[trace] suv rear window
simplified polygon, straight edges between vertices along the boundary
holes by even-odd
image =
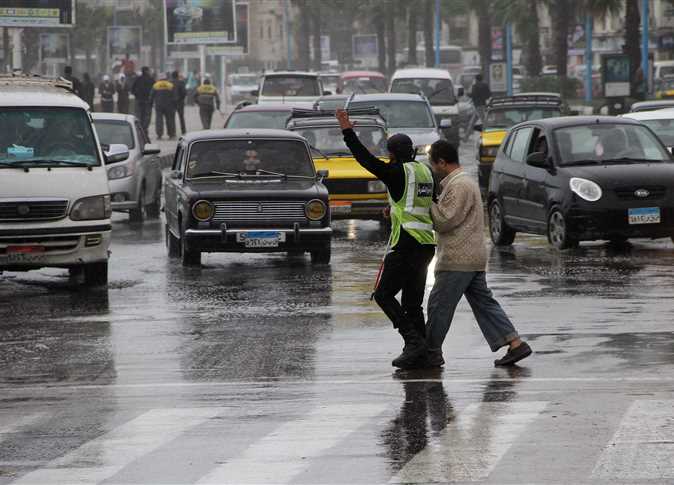
[[[134,138],[131,125],[125,121],[103,120],[94,120],[94,126],[98,135],[100,143],[105,145],[116,144],[125,144],[130,150],[135,148]]]
[[[321,96],[320,85],[316,77],[302,76],[271,76],[264,79],[261,95],[266,96]]]
[[[407,78],[395,79],[391,86],[391,92],[396,93],[403,93],[422,94],[427,98],[432,105],[448,105],[455,104],[456,100],[454,94],[454,88],[452,83],[449,79],[427,78],[419,78],[415,79]]]

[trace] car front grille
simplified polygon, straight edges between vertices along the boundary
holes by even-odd
[[[332,180],[328,179],[323,182],[326,187],[327,187],[330,194],[368,194],[368,181],[360,180]]]
[[[272,224],[297,222],[302,223],[307,222],[305,211],[305,203],[302,201],[227,201],[227,202],[215,202],[215,214],[213,218],[213,222],[236,222],[240,223],[259,222],[271,223]]]
[[[662,186],[632,186],[630,187],[620,187],[615,189],[616,196],[622,200],[640,200],[644,201],[651,200],[656,200],[664,198],[666,194],[666,187]],[[637,195],[637,192],[642,190],[648,191],[648,195],[642,196]]]
[[[68,200],[54,199],[52,200],[29,200],[25,201],[21,200],[0,201],[0,221],[25,221],[48,220],[57,220],[65,217],[67,212]]]
[[[69,236],[46,236],[20,237],[0,238],[0,254],[7,254],[7,249],[16,246],[39,246],[43,247],[45,252],[65,252],[74,250],[78,245],[80,241],[80,236]]]

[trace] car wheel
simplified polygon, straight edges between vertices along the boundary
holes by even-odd
[[[331,258],[331,246],[328,242],[323,248],[317,250],[311,251],[311,263],[314,265],[329,265]]]
[[[139,194],[138,195],[137,208],[129,210],[129,218],[131,222],[135,223],[139,223],[143,222],[144,216],[144,210],[145,208],[143,204],[145,199],[145,189],[144,185],[143,185]]]
[[[181,253],[180,244],[180,240],[171,233],[167,223],[165,226],[166,239],[166,243],[169,257],[174,258],[180,257]]]
[[[108,282],[108,261],[102,262],[85,264],[83,267],[84,277],[84,285],[92,287],[103,286],[107,286]]]
[[[573,238],[569,235],[566,221],[564,215],[559,210],[555,209],[550,214],[548,218],[548,228],[547,230],[548,240],[551,245],[560,250],[576,247],[578,245],[578,241]]]
[[[493,200],[489,207],[489,230],[491,239],[494,245],[499,246],[506,246],[512,244],[516,235],[516,231],[508,226],[505,221],[502,207],[498,201],[499,200]]]
[[[150,219],[156,219],[160,217],[161,197],[158,192],[151,203],[145,207],[146,216]]]
[[[181,233],[181,237],[179,242],[180,246],[180,252],[181,262],[183,266],[199,266],[201,263],[201,252],[192,249],[187,246],[186,240],[183,233]]]

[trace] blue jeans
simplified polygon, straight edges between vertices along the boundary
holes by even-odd
[[[493,297],[492,293],[487,284],[485,272],[472,272],[443,271],[435,273],[435,283],[429,297],[428,308],[427,341],[429,349],[440,349],[451,324],[458,303],[464,295],[470,305],[479,326],[492,351],[494,352],[519,337],[513,325],[499,304]]]

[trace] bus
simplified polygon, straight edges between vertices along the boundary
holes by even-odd
[[[430,66],[447,69],[454,80],[463,71],[464,61],[463,49],[461,46],[453,45],[440,45],[440,64],[437,66]],[[417,65],[421,66],[425,65],[425,46],[422,44],[417,46]],[[397,59],[400,66],[412,67],[414,66],[407,66],[408,54],[408,50],[406,47],[401,55],[400,53]]]

